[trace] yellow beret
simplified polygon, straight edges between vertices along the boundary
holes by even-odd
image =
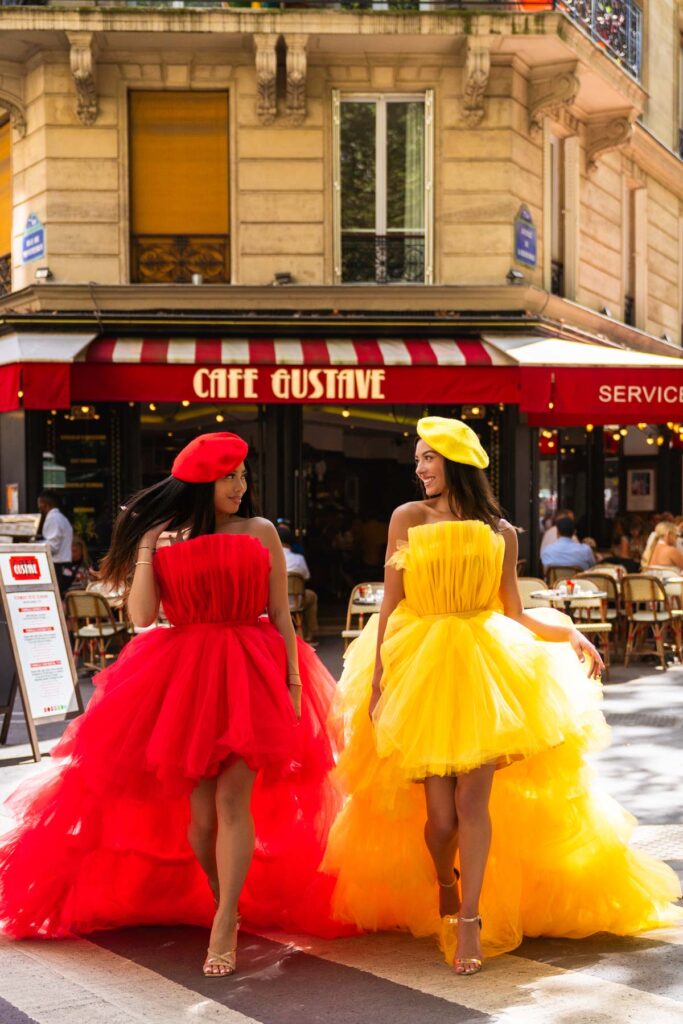
[[[417,424],[417,432],[420,438],[430,445],[432,449],[451,461],[485,469],[489,464],[489,459],[476,434],[467,424],[459,420],[437,416],[422,417]]]

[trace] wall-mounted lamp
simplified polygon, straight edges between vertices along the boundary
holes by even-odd
[[[514,285],[519,284],[525,280],[524,274],[520,271],[515,268],[511,267],[506,276],[507,283]]]
[[[275,272],[272,283],[275,286],[289,285],[294,283],[294,276],[289,272]]]
[[[53,278],[53,274],[47,266],[35,268],[34,276],[37,281],[45,281]]]

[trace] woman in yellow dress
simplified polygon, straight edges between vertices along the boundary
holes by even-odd
[[[332,829],[324,867],[338,875],[334,896],[334,915],[367,930],[405,928],[417,935],[439,934],[444,955],[461,976],[479,972],[483,956],[515,949],[524,935],[582,937],[601,930],[626,934],[674,922],[682,913],[671,904],[681,893],[671,868],[627,847],[635,820],[595,784],[584,754],[606,744],[610,732],[599,709],[601,660],[596,650],[565,616],[548,610],[524,612],[516,581],[517,535],[501,515],[483,471],[489,460],[475,433],[461,421],[429,416],[419,421],[415,461],[425,498],[396,508],[390,523],[383,606],[349,650],[337,700],[348,738],[336,772],[350,797]]]

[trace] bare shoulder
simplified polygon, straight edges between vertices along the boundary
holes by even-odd
[[[273,523],[264,517],[255,516],[248,519],[248,532],[269,545],[274,544],[279,544],[279,537],[276,529]]]
[[[412,501],[403,504],[394,509],[391,518],[391,526],[396,527],[408,528],[411,526],[423,524],[426,520],[424,502],[420,501]]]
[[[506,520],[500,519],[498,526],[498,531],[504,540],[506,551],[516,553],[518,549],[518,532],[516,528]]]

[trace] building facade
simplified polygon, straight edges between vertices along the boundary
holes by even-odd
[[[531,3],[415,3],[126,4],[63,2],[0,8],[0,242],[0,363],[0,481],[22,508],[30,508],[43,481],[62,478],[81,529],[106,542],[107,525],[126,491],[163,473],[172,453],[194,430],[238,423],[258,453],[257,479],[266,511],[311,526],[312,509],[386,517],[385,498],[410,487],[412,426],[425,407],[469,415],[494,453],[494,483],[511,515],[526,529],[527,557],[534,553],[539,509],[573,504],[593,534],[605,533],[605,515],[638,510],[631,475],[650,473],[651,503],[678,513],[681,503],[683,228],[681,6],[673,0]]]

